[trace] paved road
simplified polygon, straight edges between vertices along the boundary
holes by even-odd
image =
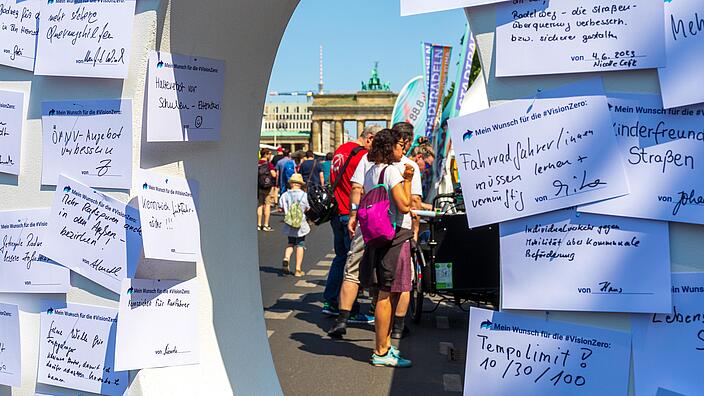
[[[467,331],[467,314],[454,306],[442,303],[434,314],[425,314],[419,324],[410,323],[412,334],[396,343],[403,355],[413,361],[413,368],[395,369],[371,366],[368,362],[373,346],[373,325],[353,325],[343,340],[331,340],[325,333],[334,320],[321,313],[323,288],[332,256],[332,235],[328,224],[314,228],[306,241],[308,247],[302,268],[308,275],[302,278],[281,275],[280,266],[286,239],[280,232],[282,224],[282,216],[272,216],[272,226],[275,232],[259,232],[260,273],[265,314],[271,348],[277,372],[286,395],[352,395],[356,394],[385,395],[429,395],[458,394],[462,389]],[[460,359],[453,360],[440,352],[442,343],[451,343]],[[433,308],[432,300],[426,300],[425,309]],[[363,309],[369,308],[365,299]]]

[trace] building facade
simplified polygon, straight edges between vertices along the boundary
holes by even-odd
[[[309,108],[311,105],[304,103],[266,103],[264,109],[264,113],[262,118],[261,135],[261,143],[268,145],[287,148],[292,151],[303,150],[308,150],[310,141],[311,131],[311,122],[312,114]]]

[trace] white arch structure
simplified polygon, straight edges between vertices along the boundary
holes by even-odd
[[[132,98],[134,102],[134,168],[152,168],[198,180],[200,184],[200,211],[203,259],[195,266],[202,290],[200,319],[201,365],[142,370],[132,376],[129,395],[282,395],[270,353],[263,316],[255,225],[255,177],[252,169],[256,159],[265,93],[279,43],[298,0],[137,0],[129,75],[124,81],[118,80],[41,77],[19,70],[0,66],[0,89],[22,90],[30,101],[22,142],[21,175],[17,178],[0,175],[0,210],[51,206],[53,191],[41,188],[41,101],[55,99]],[[147,143],[142,127],[144,93],[148,51],[153,49],[224,59],[226,63],[226,86],[223,101],[222,136],[220,142],[163,144]],[[39,295],[0,295],[0,301],[21,305],[21,317],[23,372],[21,388],[0,387],[0,395],[35,395],[39,331]],[[85,280],[73,276],[73,288],[65,298],[71,302],[116,307],[116,296]],[[161,278],[191,278],[194,270],[188,266],[154,267],[142,268],[146,274]],[[54,395],[77,395],[76,391],[38,386],[36,392]],[[116,194],[122,200],[127,200],[126,194]],[[64,295],[48,296],[61,299]]]
[[[254,165],[266,89],[277,49],[287,24],[297,4],[298,0],[138,0],[134,27],[131,66],[127,80],[113,80],[37,77],[23,71],[0,66],[0,89],[22,90],[29,101],[22,147],[21,174],[18,179],[0,175],[0,209],[17,209],[50,206],[53,191],[41,188],[41,101],[55,99],[130,98],[134,99],[134,167],[150,168],[195,179],[200,182],[200,211],[203,257],[195,269],[202,288],[200,317],[201,365],[142,370],[132,375],[129,395],[273,395],[282,394],[271,357],[263,316],[254,215]],[[143,131],[142,116],[148,51],[153,49],[224,59],[227,65],[221,141],[212,143],[147,143]],[[571,75],[500,79],[494,78],[493,35],[494,16],[491,7],[477,7],[470,12],[469,18],[477,38],[483,65],[487,66],[488,96],[492,103],[532,94],[535,90],[573,81],[578,77]],[[13,390],[0,386],[0,395],[33,395],[35,391],[39,329],[38,296],[1,295],[0,300],[21,305],[23,376],[22,388]],[[670,228],[673,270],[703,270],[702,227],[672,223]],[[657,78],[653,70],[602,74],[607,88],[624,91],[657,91]],[[87,281],[74,276],[72,289],[66,297],[69,302],[116,306],[115,296]],[[562,313],[559,318],[619,328],[628,328],[627,315]],[[162,278],[188,278],[193,276],[193,268],[163,265],[140,268],[144,275]],[[40,386],[36,392],[55,395],[74,395],[78,392]]]

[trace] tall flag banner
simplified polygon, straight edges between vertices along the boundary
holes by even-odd
[[[471,69],[476,48],[476,42],[468,24],[466,24],[465,30],[465,34],[461,42],[464,47],[463,56],[461,62],[461,67],[457,70],[456,87],[454,91],[454,105],[451,112],[447,118],[454,117],[458,115],[465,96],[468,90],[470,82]]]
[[[426,125],[426,100],[427,96],[425,90],[423,76],[418,76],[408,81],[399,94],[395,103],[392,118],[392,125],[398,122],[408,122],[414,126],[414,136],[421,136],[424,134]]]
[[[425,136],[431,138],[432,134],[435,129],[441,110],[442,102],[442,98],[447,80],[452,47],[437,45],[432,45],[430,54],[429,65],[425,64],[428,71],[428,77],[426,80],[427,91],[428,97],[426,113],[426,123]]]
[[[425,42],[423,43],[424,75],[425,86],[427,87],[429,79],[431,64],[431,57],[433,45],[434,44]]]
[[[441,118],[440,126],[435,132],[433,141],[434,151],[436,155],[432,171],[432,181],[431,186],[434,186],[433,191],[438,191],[438,186],[446,175],[447,163],[447,154],[450,148],[451,143],[447,128],[442,128],[442,124],[448,119],[458,116],[463,101],[469,87],[473,57],[476,49],[476,43],[470,29],[466,23],[464,35],[460,41],[461,51],[457,66],[457,70],[455,80],[455,87],[451,97],[446,106],[444,107]],[[451,185],[450,181],[447,185]],[[426,196],[430,197],[427,193]]]

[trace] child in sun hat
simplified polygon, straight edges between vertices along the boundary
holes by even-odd
[[[288,181],[290,187],[286,192],[282,194],[279,200],[279,206],[284,212],[284,223],[283,232],[288,238],[288,244],[284,252],[283,265],[283,272],[288,275],[290,271],[289,263],[295,247],[296,255],[296,265],[294,275],[298,277],[305,275],[301,268],[305,250],[305,237],[311,230],[306,218],[305,213],[310,207],[307,199],[307,195],[303,188],[306,185],[300,173],[294,173]]]

